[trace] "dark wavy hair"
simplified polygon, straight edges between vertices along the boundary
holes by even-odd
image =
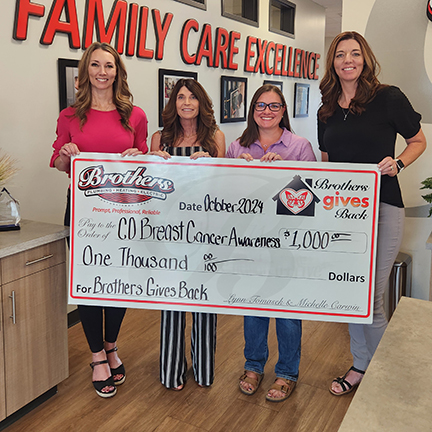
[[[78,89],[76,97],[76,101],[72,106],[75,110],[75,115],[80,121],[81,129],[87,120],[87,114],[91,107],[92,103],[92,93],[88,70],[92,53],[97,50],[100,49],[109,53],[114,57],[116,69],[116,78],[113,84],[113,102],[121,118],[121,123],[124,128],[129,131],[134,131],[129,122],[133,107],[133,98],[127,82],[127,73],[124,64],[117,51],[110,45],[106,43],[94,42],[85,51],[79,63],[78,70]]]
[[[186,87],[197,99],[199,103],[199,114],[197,118],[197,135],[196,142],[204,148],[211,156],[216,157],[218,152],[215,138],[215,134],[218,129],[214,115],[213,105],[210,98],[200,83],[193,79],[179,79],[175,85],[171,93],[169,100],[162,113],[163,127],[161,138],[161,150],[165,145],[172,146],[178,146],[184,136],[184,132],[177,111],[176,103],[178,93],[182,87]]]
[[[365,106],[375,97],[377,92],[384,86],[379,81],[377,77],[380,71],[380,66],[371,48],[363,36],[353,30],[341,33],[335,37],[330,46],[327,55],[325,72],[320,84],[320,88],[322,97],[321,100],[322,104],[318,113],[319,119],[324,122],[333,115],[338,106],[338,100],[341,94],[342,90],[339,78],[334,67],[334,61],[337,48],[340,42],[346,40],[354,40],[359,43],[364,60],[364,64],[363,69],[357,81],[357,87],[355,96],[351,101],[349,108],[352,113],[356,114],[360,114],[365,110]]]
[[[280,89],[276,86],[269,84],[265,84],[256,90],[255,94],[253,96],[250,104],[247,122],[247,126],[245,130],[238,140],[241,146],[249,148],[251,144],[255,142],[259,137],[259,130],[257,125],[254,119],[254,110],[255,104],[259,98],[263,93],[269,92],[273,92],[277,94],[281,101],[284,107],[287,108],[287,105],[283,94]],[[285,128],[291,132],[292,132],[287,111],[286,108],[278,127]]]

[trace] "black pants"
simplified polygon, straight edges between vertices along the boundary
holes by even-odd
[[[124,316],[126,312],[126,308],[107,307],[96,306],[78,305],[78,309],[81,321],[90,349],[94,353],[104,350],[104,340],[111,343],[116,342]],[[64,219],[64,226],[70,226],[70,211],[71,205],[70,188],[68,191],[66,209]],[[67,241],[69,245],[70,240],[68,236]]]
[[[125,308],[78,305],[78,309],[81,321],[90,349],[94,353],[104,350],[104,340],[111,343],[116,342],[124,316],[126,312]]]

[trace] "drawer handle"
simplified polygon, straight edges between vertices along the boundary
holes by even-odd
[[[16,312],[15,295],[15,291],[12,291],[11,295],[8,297],[12,299],[12,315],[10,317],[12,320],[14,325],[15,323],[16,325]]]
[[[53,257],[53,254],[49,254],[51,255],[44,256],[38,259],[31,261],[27,261],[25,265],[27,266],[43,261],[52,257]]]

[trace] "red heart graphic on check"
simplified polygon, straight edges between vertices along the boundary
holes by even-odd
[[[302,189],[298,191],[288,188],[281,191],[279,195],[280,200],[286,208],[288,208],[292,213],[297,214],[304,210],[313,200],[313,196],[311,192],[305,189]]]

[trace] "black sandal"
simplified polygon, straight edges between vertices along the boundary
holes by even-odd
[[[122,364],[116,368],[111,368],[110,367],[113,378],[115,375],[123,375],[122,378],[116,380],[115,377],[114,379],[114,383],[116,386],[120,385],[124,383],[126,378],[125,369],[124,365]],[[106,351],[106,354],[112,353],[118,351],[118,347],[117,346],[112,349]]]
[[[335,382],[339,384],[341,386],[342,390],[341,392],[337,392],[333,391],[332,387],[329,388],[329,390],[333,395],[338,396],[344,395],[349,393],[355,389],[360,383],[361,381],[355,384],[351,384],[345,379],[348,374],[351,370],[360,374],[364,375],[365,371],[358,369],[353,366],[345,373],[345,375],[341,377],[339,377],[334,379],[332,383]]]
[[[96,392],[100,397],[104,398],[108,398],[112,397],[116,394],[117,390],[115,386],[114,380],[112,374],[109,378],[103,381],[92,381],[94,387]],[[90,365],[92,369],[93,370],[95,366],[108,363],[108,360],[102,360],[104,361],[99,361],[90,363]],[[113,390],[106,392],[102,392],[102,390],[106,387],[114,387]]]

